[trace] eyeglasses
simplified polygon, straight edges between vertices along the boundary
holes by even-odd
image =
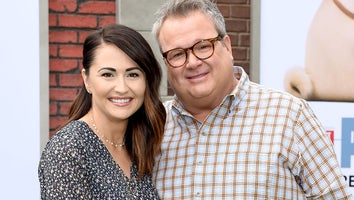
[[[214,51],[214,43],[217,41],[222,39],[222,38],[219,34],[217,37],[213,38],[200,40],[200,41],[196,43],[192,46],[188,48],[176,48],[162,53],[163,56],[171,67],[176,68],[183,66],[187,61],[188,55],[188,49],[189,51],[190,49],[194,56],[201,60],[204,60],[209,58],[213,55]]]

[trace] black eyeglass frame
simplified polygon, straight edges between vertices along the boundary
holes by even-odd
[[[176,68],[182,67],[187,62],[188,58],[188,49],[189,51],[190,49],[194,56],[201,60],[204,60],[209,58],[214,54],[215,46],[214,42],[222,40],[222,36],[220,35],[217,36],[213,38],[203,39],[197,42],[190,47],[188,48],[175,48],[162,53],[163,58],[164,58],[171,67]],[[204,58],[201,58],[197,56],[194,52],[194,47],[202,42],[206,42],[204,41],[209,41],[212,45],[212,53],[208,56]],[[185,62],[182,64],[178,66],[171,65],[167,58],[168,53],[175,50],[181,50],[184,52],[185,56]]]

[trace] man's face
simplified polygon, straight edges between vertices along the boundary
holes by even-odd
[[[232,90],[235,85],[235,80],[233,74],[233,60],[229,35],[222,38],[222,39],[214,43],[214,52],[212,56],[204,60],[198,59],[189,49],[186,63],[182,66],[177,68],[170,67],[167,61],[164,59],[167,66],[168,80],[171,86],[180,99],[185,102],[197,99],[213,99],[217,96],[223,97]],[[213,22],[209,17],[198,11],[195,11],[186,16],[176,16],[168,17],[164,22],[160,30],[159,40],[162,51],[165,52],[177,48],[188,48],[203,39],[214,38],[218,36],[218,34]]]

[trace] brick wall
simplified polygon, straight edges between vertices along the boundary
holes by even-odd
[[[82,44],[89,32],[100,27],[105,24],[115,22],[116,7],[115,0],[98,1],[76,0],[49,0],[49,70],[50,90],[49,94],[50,98],[50,136],[54,135],[54,130],[66,120],[69,107],[76,95],[83,82],[80,73],[82,66],[81,62],[82,50]]]
[[[81,63],[82,47],[83,42],[89,32],[100,27],[105,24],[116,22],[116,5],[115,0],[49,0],[49,68],[50,90],[49,94],[50,98],[50,137],[53,135],[56,128],[65,122],[69,108],[78,91],[82,84],[80,72],[82,67]],[[219,8],[225,17],[227,29],[232,41],[235,64],[243,66],[247,72],[249,72],[250,54],[250,0],[216,0]]]
[[[250,15],[251,17],[250,10],[250,0],[217,0],[218,8],[222,13],[225,19],[226,27],[227,31],[230,36],[232,45],[234,61],[235,65],[239,65],[243,67],[248,74],[250,71],[249,67],[250,61]]]

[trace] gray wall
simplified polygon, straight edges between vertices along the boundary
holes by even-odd
[[[118,0],[117,3],[118,12],[117,13],[117,22],[135,29],[142,34],[145,38],[150,44],[153,50],[155,55],[160,63],[163,70],[163,75],[162,84],[160,89],[160,93],[163,99],[167,99],[167,89],[166,70],[166,66],[165,66],[157,44],[151,33],[151,29],[155,19],[154,13],[155,13],[159,6],[165,2],[165,0]]]

